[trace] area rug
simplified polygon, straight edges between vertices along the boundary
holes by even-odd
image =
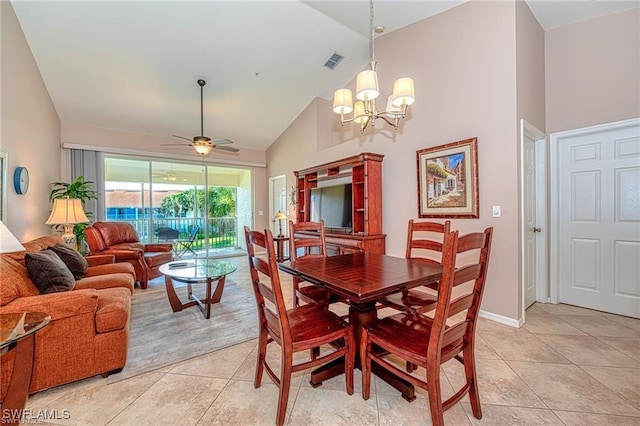
[[[128,356],[126,364],[122,372],[108,376],[108,383],[113,383],[195,357],[256,338],[258,329],[257,314],[254,296],[233,280],[233,274],[227,277],[223,294],[220,302],[211,306],[211,318],[207,320],[199,309],[195,306],[174,313],[169,305],[163,277],[150,281],[147,290],[136,289],[132,299]],[[176,292],[183,301],[187,300],[185,284],[175,283]],[[194,284],[193,288],[196,295],[203,297],[204,285]]]

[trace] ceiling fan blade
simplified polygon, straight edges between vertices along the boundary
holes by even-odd
[[[239,149],[231,147],[221,146],[215,146],[215,149],[220,150],[231,152],[235,152],[233,153],[239,152]]]
[[[234,143],[233,141],[225,138],[217,138],[212,140],[212,142],[216,145],[230,144]]]
[[[172,135],[173,138],[181,139],[189,142],[192,142],[192,139],[177,135]]]

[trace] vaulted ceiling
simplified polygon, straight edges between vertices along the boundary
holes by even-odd
[[[61,121],[65,123],[159,136],[182,135],[189,138],[200,133],[200,89],[196,80],[204,78],[204,132],[207,136],[233,139],[240,148],[266,149],[316,96],[331,98],[334,89],[345,86],[369,61],[369,3],[365,1],[42,1],[11,0],[14,8]],[[544,29],[639,6],[637,1],[551,1],[529,0],[528,4]],[[375,25],[383,25],[387,33],[462,4],[464,0],[427,1],[376,0],[375,5]],[[333,70],[322,66],[335,51],[345,59]]]

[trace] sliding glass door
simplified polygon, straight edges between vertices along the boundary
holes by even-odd
[[[106,217],[108,221],[125,221],[133,224],[143,242],[171,242],[181,257],[202,257],[233,254],[244,245],[242,231],[244,225],[252,226],[252,173],[250,169],[146,159],[117,156],[105,156],[105,195]]]

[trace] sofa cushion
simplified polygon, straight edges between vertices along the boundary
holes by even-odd
[[[80,279],[86,274],[88,266],[87,260],[78,252],[67,245],[61,244],[57,244],[48,248],[55,252],[66,265],[76,279]]]
[[[0,255],[0,306],[5,306],[16,298],[23,297],[40,295],[40,292],[29,278],[27,272],[25,265],[6,255]]]
[[[127,289],[122,288],[98,289],[98,305],[96,315],[96,332],[101,333],[122,329],[126,326],[129,318],[131,294]]]
[[[133,275],[128,272],[120,273],[114,272],[104,275],[86,276],[76,282],[74,290],[89,289],[95,289],[116,288],[120,287],[125,288],[131,293],[133,293],[135,279]],[[130,264],[125,264],[130,266]]]
[[[43,294],[72,290],[75,284],[75,278],[71,272],[57,254],[50,250],[43,250],[36,253],[27,253],[25,256],[25,263],[29,276],[39,290]]]

